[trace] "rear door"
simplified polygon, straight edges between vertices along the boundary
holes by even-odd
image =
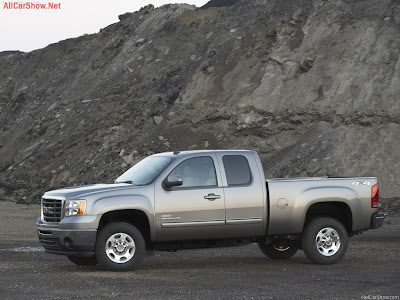
[[[202,156],[192,157],[183,160],[169,168],[160,180],[156,182],[155,197],[156,220],[157,226],[157,235],[159,241],[169,241],[224,238],[225,224],[225,212],[224,193],[216,157],[214,153],[210,152]],[[174,187],[167,191],[161,187],[161,182],[165,177],[170,175],[178,175],[182,177],[183,181],[183,186]]]
[[[217,152],[217,156],[218,162],[221,167],[222,182],[224,187],[226,214],[226,237],[244,237],[259,236],[264,233],[265,202],[263,188],[265,184],[260,175],[259,170],[253,152],[247,151],[241,152]]]

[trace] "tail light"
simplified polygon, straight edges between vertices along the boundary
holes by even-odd
[[[371,195],[371,208],[379,208],[379,189],[378,184],[372,186]]]

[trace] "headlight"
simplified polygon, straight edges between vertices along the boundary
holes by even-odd
[[[84,215],[85,213],[86,204],[86,200],[66,200],[65,203],[65,216],[80,215]]]

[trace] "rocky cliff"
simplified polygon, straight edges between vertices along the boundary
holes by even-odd
[[[42,193],[50,188],[84,183],[111,182],[121,173],[146,155],[162,151],[211,148],[236,148],[255,149],[260,155],[268,177],[308,176],[377,176],[381,185],[381,198],[399,197],[400,158],[400,0],[297,0],[251,0],[231,1],[212,1],[201,9],[186,5],[168,5],[155,9],[150,5],[135,13],[121,15],[119,22],[102,29],[99,33],[66,40],[32,52],[7,55],[0,58],[0,198],[23,202],[38,202]]]

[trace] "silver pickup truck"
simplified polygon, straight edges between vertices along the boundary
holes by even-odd
[[[106,269],[121,271],[135,269],[149,250],[173,251],[184,249],[243,245],[249,243],[257,243],[264,254],[271,259],[286,259],[294,255],[299,249],[303,250],[307,258],[318,264],[332,264],[341,259],[347,250],[348,237],[366,230],[381,227],[385,216],[379,212],[379,195],[377,179],[373,177],[361,178],[310,178],[265,180],[262,164],[256,152],[241,150],[217,151],[216,150],[161,153],[146,157],[123,174],[112,184],[100,184],[80,186],[50,191],[42,196],[41,216],[37,221],[37,229],[40,243],[48,253],[65,255],[76,265],[93,265],[98,263]]]

